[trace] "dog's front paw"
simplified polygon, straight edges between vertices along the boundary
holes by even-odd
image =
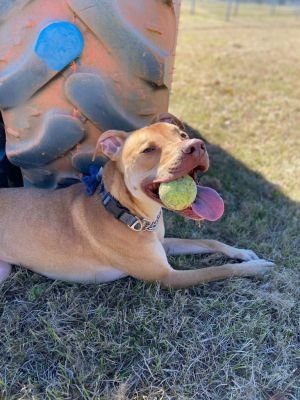
[[[257,259],[255,260],[247,261],[237,265],[246,270],[247,270],[247,275],[250,276],[255,276],[264,275],[264,274],[272,271],[275,265],[273,262],[262,259]]]
[[[252,250],[242,249],[235,249],[235,251],[233,257],[235,259],[242,260],[240,261],[245,261],[258,260],[259,258]]]

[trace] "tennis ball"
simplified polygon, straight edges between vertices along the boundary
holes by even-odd
[[[175,210],[182,210],[190,206],[194,201],[196,197],[197,193],[197,188],[196,184],[192,178],[188,175],[175,180],[170,182],[165,183],[161,183],[159,187],[159,195],[160,199],[165,206],[170,209]]]

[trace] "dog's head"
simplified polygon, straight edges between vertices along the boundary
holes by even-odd
[[[134,198],[153,209],[162,206],[158,193],[160,183],[169,182],[189,174],[195,180],[197,171],[206,172],[209,167],[209,157],[204,142],[199,139],[190,139],[185,131],[182,122],[170,114],[166,113],[159,116],[152,125],[143,128],[130,133],[111,130],[103,133],[97,143],[96,152],[100,151],[114,162],[123,175],[126,186]],[[177,213],[186,217],[197,220],[206,219],[215,220],[222,212],[222,203],[218,195],[211,189],[198,186],[198,195],[193,205]]]

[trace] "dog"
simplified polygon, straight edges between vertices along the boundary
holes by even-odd
[[[129,276],[148,282],[159,282],[163,287],[185,288],[202,283],[237,276],[241,277],[261,275],[270,270],[274,263],[258,258],[254,251],[235,248],[214,240],[204,240],[165,238],[163,218],[161,214],[162,204],[158,196],[159,185],[190,174],[194,179],[198,170],[205,172],[209,166],[209,158],[204,142],[199,139],[190,139],[178,119],[170,114],[162,114],[153,124],[130,133],[112,130],[103,133],[98,140],[95,152],[104,155],[109,159],[102,172],[94,177],[93,185],[99,187],[87,197],[82,182],[57,191],[28,188],[0,189],[0,283],[11,274],[11,264],[22,265],[33,271],[53,279],[85,283],[97,283],[108,282]],[[190,270],[174,270],[168,261],[167,255],[220,253],[242,262]],[[190,207],[178,213],[190,219],[201,220],[207,213],[206,207],[218,214],[222,205],[216,194],[210,195],[204,199],[205,207]]]

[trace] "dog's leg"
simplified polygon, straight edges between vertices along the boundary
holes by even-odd
[[[230,258],[237,259],[245,261],[256,260],[259,258],[253,251],[244,249],[239,249],[214,240],[208,240],[186,239],[169,238],[165,238],[163,242],[163,246],[168,256],[169,255],[176,255],[197,254],[218,253],[222,253]]]
[[[0,284],[6,280],[10,274],[11,272],[11,265],[5,262],[1,261],[0,262]]]
[[[259,259],[236,264],[228,264],[218,267],[211,267],[194,270],[176,270],[169,268],[168,273],[160,282],[164,287],[181,288],[186,288],[202,283],[220,280],[231,277],[244,277],[259,276],[271,270],[274,263]]]

